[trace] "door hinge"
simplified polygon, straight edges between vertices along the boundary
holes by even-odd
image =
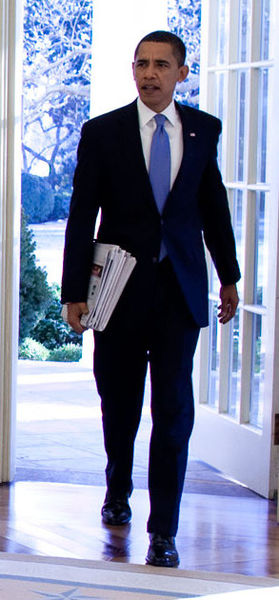
[[[274,443],[275,445],[279,445],[279,413],[275,414],[275,419],[274,436]]]

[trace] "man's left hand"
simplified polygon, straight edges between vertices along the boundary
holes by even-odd
[[[236,285],[232,283],[232,285],[221,286],[220,291],[220,295],[221,303],[218,307],[219,311],[218,316],[220,323],[224,324],[230,321],[234,317],[239,301]]]

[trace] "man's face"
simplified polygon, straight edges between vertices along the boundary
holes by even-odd
[[[184,81],[188,73],[188,67],[185,65],[179,67],[178,62],[172,51],[172,47],[169,43],[153,42],[144,42],[140,44],[138,52],[133,65],[133,73],[140,98],[148,107],[156,112],[161,112],[169,105],[172,99],[176,83]]]

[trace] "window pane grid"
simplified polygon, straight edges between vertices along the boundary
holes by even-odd
[[[218,322],[217,313],[218,298],[220,284],[213,265],[210,270],[209,286],[210,290],[210,312],[207,404],[218,411],[220,394],[228,389],[227,406],[225,402],[224,410],[232,418],[259,428],[263,426],[263,413],[265,353],[262,336],[262,331],[265,320],[268,280],[267,262],[269,249],[267,232],[269,187],[267,183],[267,159],[268,101],[270,69],[272,68],[270,34],[270,0],[235,0],[236,12],[231,2],[220,0],[214,4],[216,29],[216,44],[211,53],[208,73],[211,78],[210,87],[214,86],[211,100],[214,114],[222,120],[224,133],[218,148],[218,162],[228,190],[237,249],[237,256],[243,278],[237,284],[240,297],[240,306],[225,336]],[[232,22],[231,18],[238,10],[238,20]]]
[[[212,36],[215,36],[215,44],[211,45],[211,49],[209,60],[209,70],[227,68],[238,69],[252,66],[257,67],[262,65],[259,63],[270,63],[265,66],[272,66],[271,58],[272,54],[270,30],[270,23],[271,15],[270,0],[218,0],[214,6],[214,10],[212,18],[211,30]]]

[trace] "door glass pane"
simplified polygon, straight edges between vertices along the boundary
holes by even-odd
[[[214,294],[220,295],[219,294],[220,286],[220,282],[214,265],[212,262],[211,272],[211,276],[210,281],[211,285],[210,286],[210,291]]]
[[[238,62],[249,62],[249,48],[250,40],[251,18],[251,0],[240,0],[239,11],[239,34],[238,57]]]
[[[266,207],[266,198],[267,194],[263,192],[256,192],[256,210],[255,229],[256,227],[255,236],[255,272],[254,295],[254,303],[260,305],[264,304],[267,287],[268,261],[268,243],[267,230]]]
[[[253,317],[253,331],[252,354],[251,392],[250,401],[250,423],[257,428],[262,428],[263,422],[263,398],[265,374],[265,349],[262,336],[264,316],[255,314]]]
[[[269,74],[268,69],[259,69],[258,115],[258,133],[257,156],[257,181],[262,183],[266,182],[267,151],[267,122],[268,100],[268,76]]]
[[[226,24],[226,10],[227,0],[219,0],[218,5],[218,22],[215,30],[217,34],[216,55],[216,64],[223,64],[225,61],[226,47],[228,38]]]
[[[218,308],[218,303],[215,301],[210,301],[209,309],[210,313],[209,340],[210,355],[209,362],[209,374],[208,381],[209,379],[208,394],[208,402],[209,406],[216,408],[218,406],[219,390],[219,380],[220,358],[220,328],[218,325],[218,320],[217,316]]]
[[[215,77],[216,89],[216,95],[215,114],[222,122],[226,120],[227,115],[226,114],[226,105],[224,101],[224,92],[225,74],[222,72],[216,73]],[[220,170],[222,171],[224,167],[223,162],[223,145],[222,143],[223,139],[221,134],[219,139],[218,148],[218,162]]]
[[[237,311],[235,317],[231,323],[230,353],[229,376],[229,389],[228,408],[228,412],[231,417],[235,418],[239,417],[240,407],[241,379],[242,357],[242,334],[243,312],[238,310]]]
[[[242,335],[243,313],[239,309],[230,325],[231,332],[230,341],[229,381],[228,414],[235,419],[239,416],[240,406],[241,382],[242,354]],[[242,190],[234,190],[232,219],[236,243],[237,253],[237,257],[242,275],[244,271],[244,255],[245,233],[244,194]],[[243,276],[237,285],[240,298],[243,299]]]
[[[244,251],[245,235],[244,226],[245,228],[244,217],[243,192],[242,190],[234,190],[233,217],[232,219],[233,223],[235,239],[236,243],[237,257],[240,269],[242,276],[244,272]],[[243,295],[243,276],[237,284],[240,299]]]
[[[247,71],[239,71],[238,74],[238,84],[237,88],[238,90],[237,113],[236,117],[237,129],[236,157],[235,164],[235,176],[237,181],[244,181],[244,164],[245,144],[246,112],[247,76]]]
[[[269,58],[270,50],[270,0],[262,0],[262,16],[261,23],[262,27],[261,32],[261,50],[260,57],[262,60],[266,60]]]

